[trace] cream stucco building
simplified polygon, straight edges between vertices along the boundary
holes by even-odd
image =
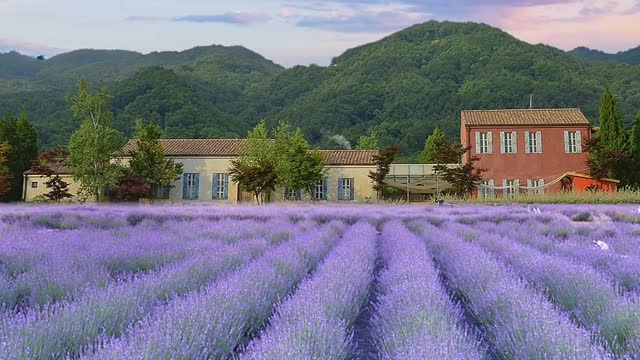
[[[152,189],[154,197],[161,201],[190,203],[205,202],[228,203],[253,202],[251,194],[241,191],[237,183],[233,182],[229,174],[230,161],[239,155],[244,145],[244,140],[234,139],[163,139],[159,142],[164,148],[166,157],[183,164],[183,174],[179,180],[174,181],[170,189]],[[270,195],[270,201],[298,200],[303,201],[313,200],[335,202],[366,202],[375,200],[376,195],[372,187],[372,183],[368,176],[370,171],[376,171],[373,157],[378,151],[366,150],[318,150],[325,160],[325,174],[323,179],[316,187],[311,195],[305,194],[296,189],[281,189]],[[37,196],[48,192],[44,185],[48,179],[37,174],[25,173],[25,184],[24,201],[32,201]],[[64,175],[64,180],[70,184],[70,192],[75,195],[80,188],[70,175]],[[122,150],[126,154],[135,149],[135,141],[131,140]],[[122,161],[125,165],[129,159],[125,156]]]
[[[27,202],[31,202],[35,201],[39,198],[41,198],[51,190],[46,184],[50,177],[43,176],[30,172],[26,172],[23,177],[23,200]],[[68,171],[65,171],[60,174],[61,179],[68,184],[69,193],[74,195],[78,193],[80,189],[79,183],[75,182],[72,176]]]

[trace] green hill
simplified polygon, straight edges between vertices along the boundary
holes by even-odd
[[[606,53],[599,50],[590,49],[586,47],[579,47],[569,52],[572,55],[586,62],[614,62],[633,65],[640,65],[640,46],[638,47],[614,54]]]
[[[560,50],[545,45],[530,45],[487,25],[469,23],[429,22],[399,32],[377,42],[349,50],[334,60],[329,68],[325,69],[321,82],[284,106],[272,118],[289,118],[304,129],[313,141],[324,143],[328,136],[340,132],[352,141],[372,127],[383,135],[383,144],[399,143],[405,150],[404,155],[415,154],[420,150],[425,138],[437,125],[450,136],[459,136],[459,111],[466,109],[521,108],[528,106],[529,93],[534,95],[534,106],[541,108],[564,107],[581,107],[592,121],[597,121],[597,108],[603,87],[608,83],[621,100],[622,111],[627,121],[639,110],[640,69],[616,64],[587,64]]]
[[[114,125],[129,135],[134,118],[139,117],[164,125],[170,137],[244,137],[249,129],[263,117],[273,126],[283,118],[301,127],[310,141],[317,146],[331,147],[333,136],[342,135],[353,143],[363,134],[373,129],[379,131],[382,145],[399,144],[406,158],[419,153],[426,137],[437,125],[453,138],[459,135],[459,113],[464,109],[524,108],[528,106],[529,94],[533,94],[535,108],[580,107],[592,122],[597,123],[599,98],[605,85],[609,85],[620,100],[621,112],[628,125],[640,106],[640,67],[610,62],[588,62],[553,47],[525,43],[498,29],[482,24],[432,21],[405,29],[376,42],[351,49],[333,59],[330,66],[298,66],[286,69],[245,48],[216,46],[200,47],[180,52],[161,52],[144,55],[133,52],[84,50],[61,55],[41,62],[13,55],[0,55],[0,64],[11,61],[13,70],[0,74],[0,113],[27,109],[39,132],[42,147],[65,143],[69,135],[77,125],[66,108],[63,95],[73,93],[78,78],[85,77],[96,86],[105,86],[113,96]]]

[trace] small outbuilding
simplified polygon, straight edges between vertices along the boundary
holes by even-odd
[[[596,179],[590,175],[573,172],[567,172],[562,182],[564,190],[571,190],[577,192],[596,191],[613,192],[617,192],[617,187],[620,182],[619,180],[607,178],[600,179]]]

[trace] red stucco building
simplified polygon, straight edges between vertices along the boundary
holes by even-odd
[[[580,109],[526,109],[504,110],[484,110],[462,111],[461,118],[461,141],[464,146],[471,146],[470,154],[478,157],[477,166],[489,170],[483,175],[485,187],[480,187],[480,195],[509,194],[523,192],[546,192],[562,190],[561,177],[568,172],[581,173],[588,173],[586,162],[588,155],[583,145],[591,136],[591,125]],[[466,153],[464,161],[470,155]]]

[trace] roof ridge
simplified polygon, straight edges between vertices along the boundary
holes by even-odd
[[[361,152],[368,151],[375,152],[380,150],[364,149],[365,150],[352,149],[312,149],[310,150],[321,151],[328,151],[326,152],[333,151],[356,151]]]
[[[477,110],[479,109],[473,110],[463,110],[460,112],[491,112],[512,111],[557,111],[576,110],[580,110],[580,108],[577,108],[574,107],[570,108],[550,108],[520,109],[491,109],[481,110],[483,109]]]
[[[216,138],[175,138],[167,139],[161,138],[160,141],[197,141],[214,140],[218,141],[222,140],[227,141],[231,141],[246,140],[248,139],[244,139]],[[132,139],[130,140],[134,140],[136,139]]]

